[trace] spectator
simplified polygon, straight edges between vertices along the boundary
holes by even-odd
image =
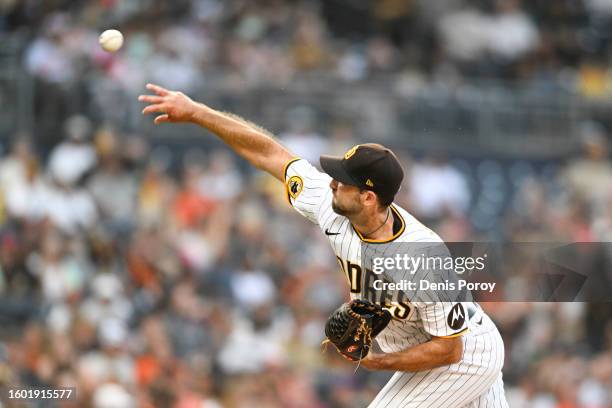
[[[94,201],[86,190],[70,187],[56,183],[46,185],[39,195],[43,213],[50,221],[64,232],[70,234],[75,234],[81,229],[92,228],[97,219],[97,213]]]
[[[601,201],[607,192],[606,186],[612,185],[612,164],[608,158],[608,144],[605,131],[600,124],[589,122],[583,124],[580,130],[580,140],[582,147],[582,156],[569,163],[565,171],[565,180],[568,184],[570,189],[581,197],[591,202],[597,202]]]
[[[43,294],[46,300],[52,302],[58,302],[72,300],[77,297],[84,286],[88,272],[78,261],[73,255],[69,253],[67,238],[58,231],[50,230],[42,237],[40,250],[31,254],[27,261],[30,268],[40,281]]]
[[[178,193],[174,205],[174,213],[176,221],[179,227],[192,227],[199,223],[211,214],[215,207],[214,201],[208,196],[208,192],[200,190],[199,183],[204,173],[204,169],[200,163],[192,162],[187,161],[184,166],[182,184],[182,188]]]
[[[73,116],[67,120],[65,126],[67,136],[65,140],[53,149],[49,161],[49,170],[52,177],[57,183],[71,187],[77,184],[93,167],[96,163],[96,156],[94,148],[88,140],[90,136],[91,126],[89,119],[82,116]]]
[[[202,194],[208,196],[217,201],[230,201],[235,199],[241,194],[243,187],[243,182],[242,177],[235,167],[234,158],[224,150],[218,150],[212,152],[210,156],[210,163],[208,168],[202,176],[199,182],[199,187]]]
[[[466,62],[475,61],[480,58],[487,48],[488,40],[488,36],[487,32],[488,22],[485,16],[480,10],[472,8],[463,8],[449,12],[440,19],[438,27],[442,40],[445,52],[453,59]]]
[[[316,113],[312,108],[305,106],[298,106],[290,111],[287,116],[288,130],[280,134],[279,137],[288,149],[297,155],[313,163],[318,163],[318,157],[326,151],[328,142],[320,135],[313,130],[314,124],[316,121]]]
[[[485,31],[488,35],[488,47],[494,56],[498,57],[505,61],[512,61],[532,50],[537,46],[538,38],[538,33],[537,29],[526,14],[520,9],[520,0],[495,0],[496,12],[490,22],[490,29]]]
[[[2,193],[8,214],[13,217],[31,220],[39,220],[43,215],[43,207],[41,199],[41,195],[45,189],[44,182],[39,173],[39,167],[38,160],[33,151],[29,139],[25,136],[18,136],[13,143],[11,154],[0,162],[0,184],[2,189]]]
[[[132,224],[132,217],[134,213],[138,186],[135,175],[128,171],[123,158],[120,154],[120,142],[115,134],[109,131],[101,131],[96,137],[96,141],[100,163],[99,167],[91,176],[88,182],[88,191],[99,206],[101,218],[106,219],[117,228],[126,229]]]
[[[413,208],[416,214],[429,218],[438,218],[447,213],[460,215],[465,213],[469,204],[470,194],[464,177],[454,168],[448,162],[444,156],[434,156],[415,164],[411,171],[410,178],[410,188]]]

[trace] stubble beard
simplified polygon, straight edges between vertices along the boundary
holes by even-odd
[[[332,209],[336,214],[347,217],[353,213],[353,212],[348,210],[345,208],[341,207],[337,204],[335,199],[332,199]]]
[[[333,200],[332,203],[332,210],[337,214],[343,216],[345,216],[345,212],[339,207],[337,205]]]

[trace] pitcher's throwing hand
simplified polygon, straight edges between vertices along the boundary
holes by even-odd
[[[202,105],[195,102],[190,98],[181,92],[173,91],[168,90],[160,86],[153,84],[147,84],[146,88],[154,92],[156,95],[140,95],[138,100],[150,104],[144,108],[142,114],[161,113],[154,120],[155,125],[164,122],[190,122],[194,121],[194,116]]]

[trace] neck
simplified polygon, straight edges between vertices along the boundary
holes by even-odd
[[[393,227],[394,219],[391,208],[389,207],[381,211],[374,211],[370,213],[361,214],[348,218],[354,227],[363,237],[363,238],[375,240],[383,240],[390,239],[393,235]]]

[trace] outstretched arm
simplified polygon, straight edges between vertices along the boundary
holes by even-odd
[[[205,128],[217,136],[238,154],[258,168],[267,172],[278,179],[284,182],[284,166],[294,156],[267,131],[235,115],[218,111],[211,108],[204,104],[196,102],[181,92],[171,91],[153,84],[147,84],[147,89],[153,91],[155,95],[140,95],[138,100],[150,104],[143,109],[143,114],[156,113],[162,113],[153,120],[156,125],[165,122],[187,122],[196,124]]]

